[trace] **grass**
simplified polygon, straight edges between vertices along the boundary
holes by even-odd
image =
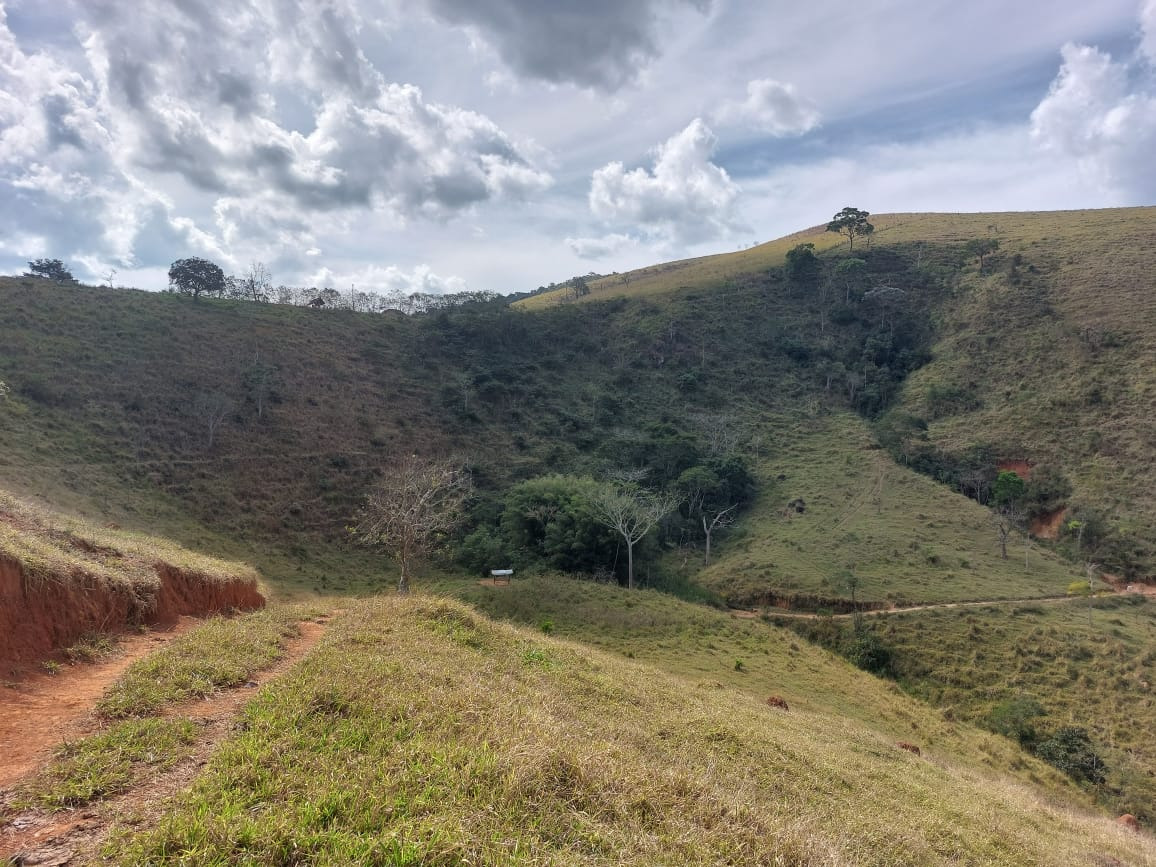
[[[664,263],[589,281],[590,294],[579,299],[581,304],[614,298],[658,296],[682,290],[717,288],[732,279],[766,271],[784,264],[787,251],[800,243],[813,243],[818,253],[844,245],[837,234],[825,232],[825,225],[809,229],[741,251]],[[515,306],[527,310],[540,310],[570,301],[569,290],[563,288],[521,299]]]
[[[17,788],[14,805],[18,807],[34,806],[51,811],[71,809],[129,790],[147,772],[162,772],[176,765],[196,740],[198,728],[192,721],[181,718],[124,720],[86,738],[62,744],[57,750],[52,761],[29,781]]]
[[[174,640],[161,650],[132,664],[109,689],[97,705],[98,713],[108,720],[155,715],[166,706],[207,696],[221,689],[244,684],[256,672],[269,666],[283,655],[286,638],[297,634],[297,625],[303,609],[293,606],[278,606],[255,613],[232,618],[213,618]]]
[[[790,604],[813,608],[850,601],[850,592],[838,576],[852,571],[857,577],[856,600],[876,604],[1006,599],[1063,595],[1069,582],[1078,577],[1075,567],[1033,542],[1025,559],[1023,539],[1013,537],[1008,560],[1001,559],[996,530],[987,509],[896,463],[875,445],[868,427],[860,418],[844,412],[769,425],[766,440],[774,444],[760,467],[760,495],[737,529],[722,539],[715,564],[695,575],[698,581],[738,605]],[[798,497],[806,503],[802,514],[787,509],[787,504]]]
[[[1071,864],[1095,857],[1141,862],[1153,854],[1147,838],[1122,834],[1109,822],[1042,801],[1029,790],[952,763],[917,759],[875,733],[849,721],[799,710],[784,714],[746,695],[673,677],[645,666],[529,631],[492,623],[468,608],[445,600],[409,597],[366,601],[352,608],[307,660],[249,704],[239,733],[221,749],[191,789],[177,798],[156,826],[116,837],[104,854],[110,863],[515,864],[883,864],[958,861],[1031,864]]]
[[[924,748],[987,768],[1016,774],[1025,782],[1044,785],[1059,793],[1071,794],[1073,789],[1058,773],[1035,764],[1024,765],[1018,747],[997,736],[979,735],[968,726],[959,726],[936,710],[905,697],[893,682],[871,676],[789,632],[758,620],[736,618],[728,613],[685,602],[649,589],[629,593],[618,587],[557,576],[517,579],[511,588],[480,586],[476,582],[444,581],[433,589],[463,599],[494,618],[540,631],[549,622],[549,634],[632,660],[707,688],[740,692],[760,702],[772,694],[784,698],[793,709],[853,722],[892,740],[917,740]]]
[[[1087,729],[1111,771],[1098,797],[1117,812],[1129,812],[1148,822],[1156,821],[1156,787],[1151,770],[1156,766],[1156,748],[1150,735],[1156,730],[1156,698],[1152,695],[1156,674],[1156,603],[1139,596],[1098,598],[1090,605],[1082,601],[1064,605],[999,607],[889,615],[875,623],[882,638],[893,651],[896,673],[907,692],[935,705],[947,708],[958,718],[989,725],[993,711],[1010,700],[1036,701],[1044,713],[1030,722],[1043,733],[1069,724]]]
[[[167,564],[209,582],[258,581],[258,574],[249,566],[195,553],[160,537],[105,527],[36,506],[0,490],[0,556],[17,562],[25,576],[35,581],[67,582],[75,577],[94,578],[107,587],[123,590],[141,598],[143,605],[159,589],[158,563]]]

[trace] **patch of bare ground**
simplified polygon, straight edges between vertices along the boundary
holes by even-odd
[[[62,667],[57,673],[28,673],[22,678],[0,685],[0,771],[0,791],[26,775],[47,758],[58,743],[90,733],[98,726],[91,710],[104,692],[134,661],[153,652],[198,622],[194,617],[182,617],[170,628],[118,637],[116,654],[99,661]]]
[[[196,723],[200,728],[197,739],[181,762],[169,771],[145,778],[127,792],[72,810],[55,813],[31,810],[16,813],[8,806],[12,798],[12,788],[0,789],[0,858],[13,865],[80,865],[97,863],[100,848],[112,830],[158,821],[164,810],[165,801],[187,787],[233,729],[240,710],[259,687],[281,676],[313,649],[324,634],[329,614],[299,623],[299,635],[288,641],[284,655],[273,666],[255,675],[255,679],[238,688],[225,690],[210,697],[165,709],[165,716],[182,716]],[[72,728],[59,728],[49,732],[49,740],[53,743],[96,730],[97,721],[91,710],[104,688],[87,692]],[[24,768],[21,777],[36,767],[36,760]],[[154,644],[133,657],[137,659],[158,646]],[[104,687],[115,680],[115,675],[103,679]],[[47,757],[43,749],[36,757],[41,761]],[[53,725],[49,717],[42,721],[46,727]],[[6,787],[17,780],[8,775]],[[119,670],[123,670],[133,659],[127,659]]]

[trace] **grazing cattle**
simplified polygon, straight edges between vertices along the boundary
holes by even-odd
[[[776,695],[772,695],[765,701],[769,706],[789,712],[789,706],[785,699]]]
[[[907,742],[899,742],[896,746],[917,756],[921,756],[921,751],[918,746]]]
[[[1131,814],[1123,814],[1117,819],[1117,823],[1133,831],[1140,832],[1140,827],[1139,822],[1135,816]]]

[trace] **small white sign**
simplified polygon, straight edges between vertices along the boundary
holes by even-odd
[[[515,570],[509,569],[495,569],[491,571],[491,575],[495,577],[505,577],[512,576]]]

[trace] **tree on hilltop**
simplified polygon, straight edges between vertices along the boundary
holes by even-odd
[[[838,213],[834,217],[827,225],[827,231],[841,234],[848,237],[851,251],[853,251],[854,239],[858,237],[869,237],[874,231],[874,226],[868,222],[869,212],[852,207],[845,207]]]
[[[61,259],[48,259],[42,258],[28,261],[29,271],[22,276],[31,277],[38,277],[60,283],[69,283],[77,282]]]
[[[965,250],[970,256],[975,256],[978,262],[980,272],[983,272],[986,257],[994,253],[999,249],[1000,243],[998,239],[990,238],[979,238],[968,241],[965,246]]]
[[[196,300],[202,294],[221,294],[226,288],[225,275],[220,267],[208,260],[196,256],[175,261],[170,267],[168,272],[170,291],[175,291],[181,294],[192,295]]]

